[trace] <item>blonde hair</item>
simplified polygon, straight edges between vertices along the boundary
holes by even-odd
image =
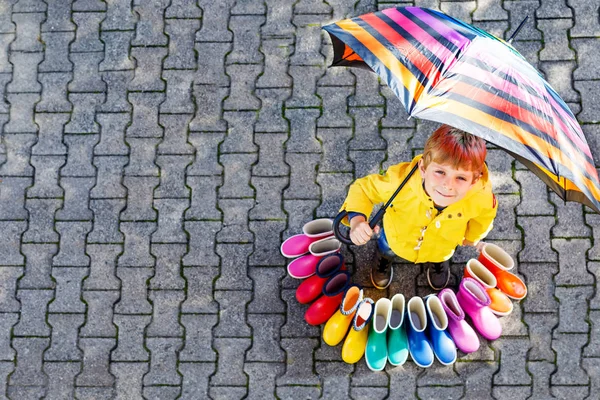
[[[477,175],[483,171],[483,166],[487,153],[486,145],[484,140],[459,129],[447,125],[443,125],[436,130],[426,142],[424,152],[422,158],[425,169],[432,161],[437,163],[451,165],[455,170],[459,168],[472,171]]]

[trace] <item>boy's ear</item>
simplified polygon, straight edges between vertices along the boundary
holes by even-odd
[[[424,162],[423,164],[423,159],[420,159],[418,162],[418,166],[420,174],[421,174],[421,178],[424,178],[425,173]]]

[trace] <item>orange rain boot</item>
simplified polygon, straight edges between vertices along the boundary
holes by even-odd
[[[496,288],[497,284],[497,279],[481,262],[475,259],[470,259],[467,263],[464,269],[464,277],[470,277],[478,281],[485,289],[491,300],[490,308],[493,313],[499,316],[505,316],[510,314],[513,309],[513,305],[510,299],[502,292]]]
[[[498,246],[493,244],[488,243],[484,247],[481,252],[478,259],[496,278],[498,288],[509,297],[516,300],[521,300],[527,295],[527,288],[523,281],[517,276],[507,271],[514,267],[514,261],[508,253]]]

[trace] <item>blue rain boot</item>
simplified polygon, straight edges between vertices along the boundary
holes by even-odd
[[[407,333],[410,355],[417,366],[424,368],[430,367],[433,364],[434,356],[432,347],[426,336],[425,331],[427,327],[427,319],[425,307],[423,300],[420,297],[416,296],[410,299],[407,308],[406,317],[408,320],[407,329]]]
[[[405,308],[405,297],[401,294],[395,294],[391,300],[391,315],[388,327],[388,359],[391,365],[396,366],[400,366],[407,360],[409,353],[408,341],[404,322]]]
[[[435,356],[442,365],[451,365],[456,361],[457,355],[456,345],[447,331],[448,323],[448,317],[439,298],[435,295],[426,296],[426,309],[429,320],[427,330],[429,339],[432,345]]]
[[[376,301],[373,321],[366,346],[365,355],[365,359],[368,367],[373,371],[380,371],[384,369],[387,361],[387,345],[386,334],[391,312],[391,301],[386,298],[382,298]]]

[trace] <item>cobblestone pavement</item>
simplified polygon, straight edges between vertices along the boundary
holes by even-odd
[[[600,274],[600,216],[576,204],[565,205],[528,171],[500,150],[489,149],[489,164],[501,208],[489,241],[500,244],[518,259],[518,271],[528,282],[529,294],[512,315],[502,319],[504,336],[450,366],[422,370],[409,361],[402,367],[372,374],[362,361],[355,366],[342,363],[339,349],[322,344],[319,330],[302,321],[305,308],[293,299],[297,281],[286,277],[286,262],[277,250],[282,239],[297,233],[310,218],[335,215],[350,181],[406,159],[419,152],[435,124],[407,119],[399,101],[370,72],[327,68],[333,49],[319,28],[325,23],[395,5],[432,6],[502,36],[511,33],[526,13],[532,17],[514,45],[540,69],[577,114],[596,156],[600,155],[600,26],[597,0],[460,1],[250,0],[0,0],[0,179],[0,397],[15,399],[150,399],[323,398],[327,399],[430,398],[507,399],[600,398],[600,297],[596,295],[596,276]],[[368,268],[374,249],[372,244],[357,251],[345,250],[349,267],[374,299],[401,291],[406,296],[429,293],[422,270],[410,265],[395,265],[395,282],[385,293],[368,288]],[[454,284],[471,250],[460,250],[454,258]]]

